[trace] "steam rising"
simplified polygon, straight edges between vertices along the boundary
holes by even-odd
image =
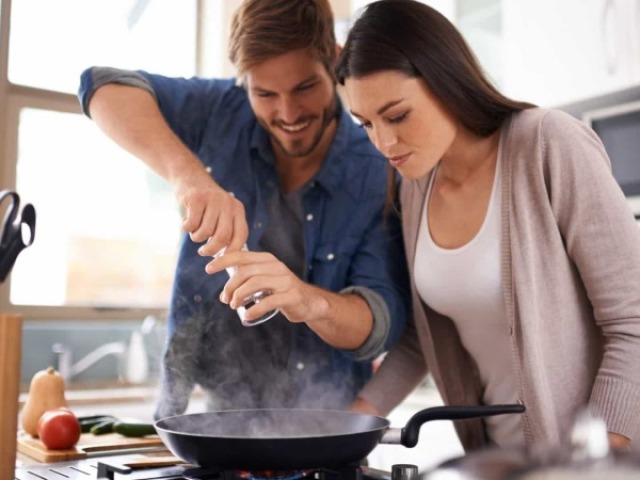
[[[346,435],[381,429],[387,426],[387,422],[382,418],[346,412],[296,409],[290,410],[248,410],[217,412],[166,418],[159,422],[159,426],[167,430],[187,434],[224,438],[236,437],[258,439],[321,437],[325,436]]]
[[[194,384],[199,384],[208,394],[207,411],[250,409],[291,409],[295,408],[333,410],[347,409],[361,385],[356,379],[355,370],[363,367],[359,365],[351,367],[336,363],[335,350],[327,345],[303,324],[291,324],[280,314],[264,324],[249,328],[242,326],[236,312],[221,304],[216,296],[208,302],[203,302],[202,311],[216,312],[218,319],[202,313],[195,314],[177,328],[165,351],[163,378],[155,418],[162,418],[185,413]]]

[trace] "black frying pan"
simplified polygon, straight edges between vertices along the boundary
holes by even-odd
[[[166,446],[174,455],[189,463],[202,466],[248,470],[288,470],[312,468],[330,468],[339,467],[362,460],[380,443],[399,443],[407,447],[413,447],[417,444],[420,426],[427,421],[465,419],[504,414],[522,413],[526,409],[521,405],[496,405],[492,406],[450,406],[429,408],[416,413],[403,429],[391,429],[386,418],[371,415],[339,411],[285,409],[241,410],[179,415],[155,421],[155,428]]]

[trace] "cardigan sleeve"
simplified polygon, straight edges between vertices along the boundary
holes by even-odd
[[[426,322],[415,288],[411,282],[412,307],[414,314],[409,317],[403,334],[398,342],[386,355],[378,370],[359,395],[376,408],[381,414],[386,415],[406,398],[424,379],[428,372],[425,356],[420,344],[420,339],[416,327],[416,322]],[[402,227],[405,250],[408,258],[412,258],[413,246],[407,241],[413,237],[415,209],[421,205],[421,195],[417,195],[413,185],[403,181],[400,187],[400,199],[402,215]],[[411,275],[413,270],[409,264],[408,269]]]
[[[627,201],[611,172],[610,163],[604,148],[596,134],[581,122],[563,113],[551,111],[544,118],[541,132],[543,153],[547,166],[551,204],[569,255],[577,269],[593,308],[594,318],[604,337],[604,352],[592,389],[589,407],[597,415],[605,419],[609,430],[632,438],[640,433],[640,327],[640,232]]]
[[[413,320],[410,320],[400,340],[389,352],[385,357],[378,370],[360,393],[359,396],[375,407],[380,414],[385,416],[405,399],[407,395],[415,389],[425,377],[427,373],[426,364],[420,348]]]

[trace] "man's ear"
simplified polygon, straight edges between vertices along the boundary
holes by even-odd
[[[335,47],[336,53],[336,59],[339,56],[342,50],[343,46],[336,43]]]

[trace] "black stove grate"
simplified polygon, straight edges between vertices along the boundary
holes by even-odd
[[[226,470],[202,468],[194,466],[179,466],[133,469],[122,464],[123,459],[107,458],[86,460],[70,463],[64,463],[30,467],[21,467],[16,470],[15,480],[165,480],[390,480],[390,473],[356,465],[350,465],[340,469],[319,469],[290,472],[248,472],[237,470]]]
[[[134,470],[128,467],[124,467],[116,463],[102,461],[98,463],[97,478],[111,480],[120,480],[120,476],[127,480],[167,480],[171,478],[190,480],[374,480],[364,478],[362,469],[359,465],[347,466],[339,470],[319,468],[320,469],[285,471],[270,471],[252,472],[240,470],[208,468],[192,467],[174,467],[171,471],[167,468],[158,468],[139,470]],[[179,470],[178,477],[171,476]]]

